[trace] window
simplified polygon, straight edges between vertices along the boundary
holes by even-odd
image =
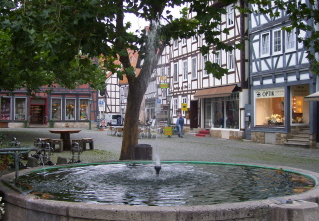
[[[205,128],[224,128],[239,129],[239,94],[237,93],[232,93],[230,96],[226,97],[215,97],[217,98],[204,99],[204,112],[205,110],[204,116]]]
[[[187,41],[186,37],[185,39],[184,37],[182,40],[182,45],[186,45]]]
[[[228,53],[228,58],[227,67],[229,70],[233,70],[234,68],[234,57],[233,50],[226,53]]]
[[[274,54],[279,53],[282,51],[282,45],[281,30],[275,30],[273,33],[273,50]]]
[[[80,120],[88,120],[89,112],[89,110],[88,99],[81,99],[80,102]]]
[[[11,99],[9,98],[0,97],[0,120],[10,120],[11,103]]]
[[[15,101],[15,120],[26,120],[26,98],[16,98]]]
[[[294,29],[290,32],[286,31],[285,34],[286,32],[286,49],[287,51],[294,50],[295,50],[295,41],[296,43],[295,35],[295,31]]]
[[[197,77],[197,73],[196,62],[196,58],[194,58],[196,57],[192,58],[192,79],[198,78]]]
[[[226,17],[227,27],[230,27],[234,25],[234,13],[233,6],[231,5],[229,6],[227,6],[226,9]]]
[[[192,36],[191,40],[192,38],[192,42],[196,42],[197,40],[197,36],[195,35],[193,36]]]
[[[215,54],[215,58],[214,63],[219,64],[217,65],[221,66],[220,53],[220,51],[216,51]]]
[[[188,78],[188,73],[187,62],[185,59],[183,62],[183,80],[187,80]]]
[[[66,113],[65,118],[67,120],[75,120],[75,99],[66,99],[66,110],[65,115]]]
[[[178,40],[174,40],[174,47],[175,49],[178,48]]]
[[[160,76],[165,76],[165,67],[162,67],[160,71]]]
[[[269,55],[269,46],[270,48],[269,43],[270,43],[269,40],[269,33],[264,33],[266,34],[262,34],[261,39],[262,43],[261,41],[261,54],[265,56],[265,55]]]
[[[173,79],[176,83],[178,80],[178,63],[174,63],[174,68]]]
[[[178,98],[174,98],[173,101],[173,116],[176,116],[177,115],[178,105]]]
[[[52,110],[51,115],[52,113],[51,118],[53,120],[61,120],[61,99],[52,99],[51,110]]]
[[[292,125],[301,124],[309,124],[309,102],[304,102],[304,97],[308,95],[309,93],[309,85],[297,85],[291,87],[291,106],[292,112],[291,121]]]
[[[255,99],[255,118],[256,126],[284,126],[284,88],[272,88],[270,89],[260,90],[256,90],[254,91]]]
[[[205,70],[205,66],[207,61],[208,61],[208,55],[207,54],[203,56],[203,69],[202,67],[203,72],[203,76],[207,76],[207,70]]]

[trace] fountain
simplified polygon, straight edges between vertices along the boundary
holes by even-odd
[[[74,166],[66,165],[58,167],[29,169],[23,171],[19,181],[23,183],[34,180],[33,194],[20,194],[6,184],[2,183],[0,188],[4,195],[6,209],[5,220],[45,220],[57,220],[61,219],[80,220],[173,220],[237,220],[241,219],[250,220],[265,220],[280,221],[289,213],[297,214],[293,221],[315,220],[319,217],[318,206],[319,193],[317,185],[308,191],[298,194],[293,194],[294,190],[306,188],[310,181],[314,184],[319,178],[318,173],[291,168],[284,169],[254,165],[243,165],[207,162],[161,162],[161,173],[157,176],[153,164],[145,161],[137,161],[135,162],[111,162],[100,164],[82,164]],[[14,174],[7,174],[1,178],[8,183],[14,179]],[[37,181],[37,176],[43,179],[41,183]],[[102,189],[107,185],[111,186],[111,189]],[[299,183],[304,179],[307,183]],[[251,192],[252,196],[244,195]],[[61,194],[60,189],[66,191]],[[87,179],[87,184],[82,180]],[[278,186],[273,186],[276,181]],[[81,196],[80,192],[87,195]],[[74,187],[69,186],[72,182]],[[31,186],[27,182],[26,186]],[[149,182],[152,186],[147,186]],[[271,195],[266,194],[271,191]],[[290,181],[285,180],[288,177]]]

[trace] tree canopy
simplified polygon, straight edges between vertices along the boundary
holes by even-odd
[[[226,13],[225,5],[236,3],[236,9],[244,13],[251,13],[256,9],[250,8],[250,4],[256,4],[258,13],[268,13],[272,16],[279,16],[274,7],[285,10],[291,21],[291,26],[285,28],[291,31],[294,27],[298,31],[303,30],[310,33],[307,38],[300,39],[308,50],[308,56],[314,72],[318,72],[318,63],[315,56],[319,49],[317,30],[314,28],[319,19],[318,12],[314,0],[307,2],[303,0],[291,1],[277,0],[273,1],[261,0],[221,0],[216,8],[211,6],[217,1],[198,0],[0,0],[0,90],[12,91],[21,88],[26,87],[30,93],[37,90],[44,85],[52,85],[56,83],[72,89],[78,84],[88,83],[96,89],[103,89],[105,82],[105,74],[100,65],[94,64],[90,58],[103,56],[103,67],[107,70],[117,74],[120,79],[126,74],[129,84],[127,107],[130,115],[125,117],[125,124],[121,155],[120,159],[134,159],[134,147],[137,143],[137,137],[138,115],[143,96],[146,90],[148,82],[162,50],[174,39],[203,35],[206,43],[200,49],[203,54],[207,54],[213,46],[217,50],[231,50],[235,48],[241,48],[248,36],[244,36],[233,45],[228,45],[220,40],[220,33],[229,34],[228,28],[218,29],[222,18]],[[139,51],[139,55],[144,61],[140,74],[136,78],[133,68],[129,60],[128,49]],[[129,31],[133,21],[125,22],[124,18],[129,14],[150,22],[148,32],[144,29],[133,31]],[[208,73],[219,79],[229,71],[208,60],[205,67]],[[177,6],[186,5],[180,18],[173,18],[170,12]],[[114,61],[119,58],[121,65],[116,65]],[[189,18],[189,13],[195,16]],[[152,37],[154,41],[148,41]],[[153,34],[155,28],[157,32]]]
[[[0,84],[0,90],[12,90],[27,86],[29,91],[36,90],[42,85],[51,85],[57,83],[69,88],[74,88],[77,84],[88,83],[100,90],[104,85],[105,76],[99,65],[94,65],[90,58],[105,55],[104,66],[107,70],[118,72],[120,77],[124,74],[130,74],[133,70],[126,68],[122,73],[113,61],[119,54],[124,64],[127,56],[127,48],[140,51],[140,56],[145,56],[141,47],[145,46],[147,39],[147,35],[144,30],[128,31],[133,21],[124,23],[124,16],[132,14],[147,21],[157,20],[165,21],[165,25],[160,25],[159,40],[162,44],[168,44],[171,39],[186,38],[196,35],[204,35],[207,46],[201,47],[202,53],[207,53],[212,44],[218,49],[230,50],[241,45],[227,45],[219,40],[219,32],[228,33],[228,29],[220,30],[216,29],[221,20],[221,16],[227,13],[223,7],[211,7],[213,1],[175,0],[161,0],[157,1],[145,0],[91,0],[87,1],[81,0],[0,0],[0,34],[1,38],[0,45],[0,72],[3,79]],[[312,22],[316,25],[319,19],[317,9],[314,1],[284,1],[246,0],[239,6],[243,13],[252,13],[247,4],[256,4],[260,13],[268,13],[272,16],[278,16],[278,12],[274,11],[271,7],[277,7],[286,11],[292,23],[290,29],[305,30],[312,33],[307,39],[300,39],[309,50],[309,59],[316,68],[316,61],[314,54],[319,51],[318,36],[318,31],[313,29]],[[216,77],[221,78],[227,71],[208,61],[206,69]],[[183,10],[184,16],[176,19],[170,13],[175,7],[186,3],[188,8]],[[233,0],[222,0],[223,3],[228,4],[238,2]],[[195,13],[195,17],[191,19],[187,18],[187,14],[191,12]]]

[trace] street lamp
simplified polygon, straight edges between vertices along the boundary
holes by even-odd
[[[168,124],[168,127],[171,127],[170,110],[170,107],[172,96],[171,94],[168,94],[166,97],[168,104],[168,122],[167,120]],[[169,138],[172,136],[168,135]]]

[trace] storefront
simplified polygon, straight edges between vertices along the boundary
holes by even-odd
[[[72,90],[71,94],[69,90],[62,92],[57,89],[50,94],[42,93],[37,96],[39,97],[34,97],[23,94],[19,90],[19,94],[13,92],[11,96],[4,94],[0,94],[0,127],[22,127],[26,125],[33,126],[48,126],[49,121],[54,121],[54,127],[87,127],[90,121],[96,121],[98,112],[97,97],[97,91],[91,90],[88,88],[82,87],[84,88]]]
[[[299,130],[301,128],[308,128],[311,120],[310,111],[310,106],[309,102],[305,100],[305,96],[309,95],[310,91],[310,87],[309,84],[303,84],[299,85],[295,85],[280,87],[272,87],[255,89],[253,90],[254,118],[254,127],[252,131],[252,140],[256,142],[267,143],[271,143],[271,139],[267,141],[267,136],[273,138],[273,144],[283,144],[289,136],[289,134]]]
[[[309,102],[305,101],[303,98],[309,94],[309,85],[297,85],[289,87],[290,93],[288,97],[285,97],[285,87],[261,89],[254,90],[255,110],[255,127],[284,127],[287,123],[292,126],[303,125],[309,125]],[[288,122],[286,122],[285,113],[285,102],[288,102],[289,106],[290,113],[288,113]]]
[[[241,107],[241,103],[245,104],[244,103],[248,101],[248,99],[244,101],[240,102],[243,92],[235,85],[228,85],[224,86],[210,88],[199,90],[194,94],[194,98],[200,99],[201,111],[201,127],[204,127],[206,129],[210,129],[211,136],[220,138],[231,139],[242,139],[244,135],[241,124],[241,114],[243,107]]]

